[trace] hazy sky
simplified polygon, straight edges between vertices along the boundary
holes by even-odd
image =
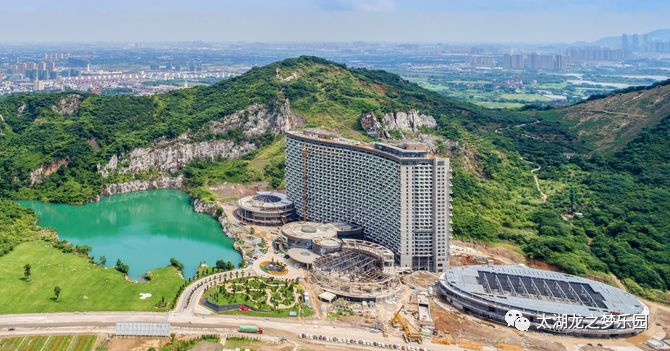
[[[1,0],[0,5],[0,42],[47,41],[171,41],[194,40],[217,41],[368,41],[493,42],[569,42],[581,40],[594,40],[604,36],[636,32],[641,33],[670,26],[670,1],[664,0],[236,0]]]

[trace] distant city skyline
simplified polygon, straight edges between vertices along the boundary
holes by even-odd
[[[190,1],[168,0],[120,0],[109,2],[82,0],[47,1],[41,0],[3,1],[0,25],[0,42],[165,41],[188,41],[197,40],[221,42],[249,41],[268,42],[339,42],[362,41],[396,42],[495,43],[565,43],[594,40],[623,33],[644,33],[657,29],[670,27],[670,1],[656,0],[647,1],[619,0],[569,0],[561,1],[539,0],[303,0],[198,0]]]

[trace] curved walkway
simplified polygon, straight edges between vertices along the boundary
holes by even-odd
[[[254,274],[253,269],[247,266],[247,268],[217,273],[198,279],[194,281],[186,287],[179,297],[174,307],[173,312],[186,312],[195,313],[195,308],[205,291],[209,288],[215,285],[226,277],[229,279],[237,274],[251,275]]]
[[[543,201],[545,204],[548,200],[548,195],[547,195],[541,190],[539,178],[536,173],[541,170],[541,166],[538,165],[537,167],[531,170],[535,183],[537,191],[541,194]]]
[[[537,174],[541,169],[541,166],[538,164],[536,168],[534,168],[530,171],[533,177],[535,184],[536,189],[540,194],[544,203],[548,202],[548,195],[544,193],[541,189],[540,182],[539,178]],[[535,165],[535,163],[527,160],[520,156],[521,160],[531,165]]]

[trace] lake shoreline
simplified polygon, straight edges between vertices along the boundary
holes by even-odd
[[[103,185],[103,191],[97,196],[96,201],[99,201],[103,197],[111,196],[124,193],[137,192],[166,189],[185,191],[184,186],[184,178],[182,174],[176,177],[161,176],[160,178],[144,180],[136,180],[120,183],[112,183]],[[191,200],[191,204],[196,212],[208,214],[218,221],[224,234],[234,241],[234,247],[242,257],[242,262],[248,262],[249,257],[247,257],[246,252],[239,246],[238,241],[242,239],[230,227],[230,223],[223,208],[216,204],[208,203],[202,200],[189,195]]]
[[[194,275],[201,263],[205,262],[212,267],[217,259],[222,259],[241,263],[247,258],[239,248],[235,237],[228,228],[228,221],[222,210],[218,210],[216,205],[206,204],[192,197],[181,189],[149,189],[138,191],[126,191],[116,194],[102,196],[93,201],[83,205],[50,204],[37,201],[18,201],[21,206],[34,209],[37,217],[37,225],[52,231],[58,240],[67,240],[75,244],[86,244],[92,248],[92,256],[108,258],[107,265],[113,265],[115,260],[119,258],[131,267],[129,278],[134,280],[149,271],[165,266],[168,258],[175,257],[186,264],[185,276]],[[114,196],[128,193],[128,197],[116,198]]]

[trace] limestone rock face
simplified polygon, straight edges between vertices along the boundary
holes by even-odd
[[[157,189],[178,189],[182,187],[183,183],[183,176],[175,177],[161,177],[156,179],[146,180],[137,180],[121,183],[107,184],[103,186],[102,195],[104,196],[108,196],[116,194],[124,193]]]
[[[46,164],[41,165],[30,173],[30,177],[31,181],[30,186],[33,186],[42,182],[44,178],[58,171],[61,167],[65,167],[69,164],[69,160],[65,159],[58,159]]]
[[[274,136],[303,124],[303,120],[292,113],[289,100],[287,98],[283,103],[273,106],[269,110],[265,105],[257,104],[251,105],[245,109],[238,111],[219,120],[207,123],[206,129],[213,134],[224,134],[232,129],[241,128],[245,137],[250,138],[260,135],[270,130]]]
[[[370,137],[381,139],[393,143],[401,140],[405,141],[409,140],[426,144],[431,152],[442,155],[447,154],[453,149],[458,147],[458,142],[447,139],[441,136],[421,132],[421,128],[433,129],[437,127],[437,123],[434,117],[423,114],[414,109],[404,112],[387,113],[380,117],[375,116],[372,112],[365,112],[361,114],[360,121],[362,127]]]
[[[406,112],[402,112],[388,113],[379,118],[369,111],[362,114],[360,119],[361,125],[368,135],[377,138],[390,138],[389,132],[397,130],[404,139],[405,133],[417,133],[421,127],[431,128],[437,128],[436,120],[431,116],[419,113],[416,109],[412,109]]]
[[[100,171],[103,176],[108,176],[114,172],[123,173],[133,173],[151,170],[156,170],[162,173],[176,173],[193,160],[213,160],[219,157],[228,158],[235,158],[255,148],[254,144],[247,142],[239,144],[228,140],[216,140],[197,142],[177,139],[177,140],[162,141],[151,147],[135,149],[121,160],[114,154],[110,160]]]
[[[382,126],[373,113],[369,112],[364,112],[360,118],[360,122],[362,127],[370,137],[378,138],[382,136],[381,134],[382,130]]]
[[[62,116],[75,114],[78,110],[81,102],[84,98],[80,95],[76,94],[71,94],[64,97],[55,105],[51,106],[51,110],[58,114]]]
[[[154,170],[164,174],[169,173],[173,174],[178,172],[190,162],[196,160],[213,160],[217,158],[236,158],[243,154],[252,150],[256,147],[250,140],[268,131],[275,135],[282,133],[302,124],[303,120],[292,113],[289,100],[269,108],[263,105],[255,104],[215,121],[208,122],[203,129],[207,134],[216,135],[224,135],[231,130],[240,128],[248,141],[236,143],[230,140],[218,139],[203,141],[196,135],[186,133],[175,139],[160,141],[150,147],[138,148],[125,155],[113,155],[105,165],[99,168],[101,175],[106,177],[114,173],[134,173],[143,171]]]

